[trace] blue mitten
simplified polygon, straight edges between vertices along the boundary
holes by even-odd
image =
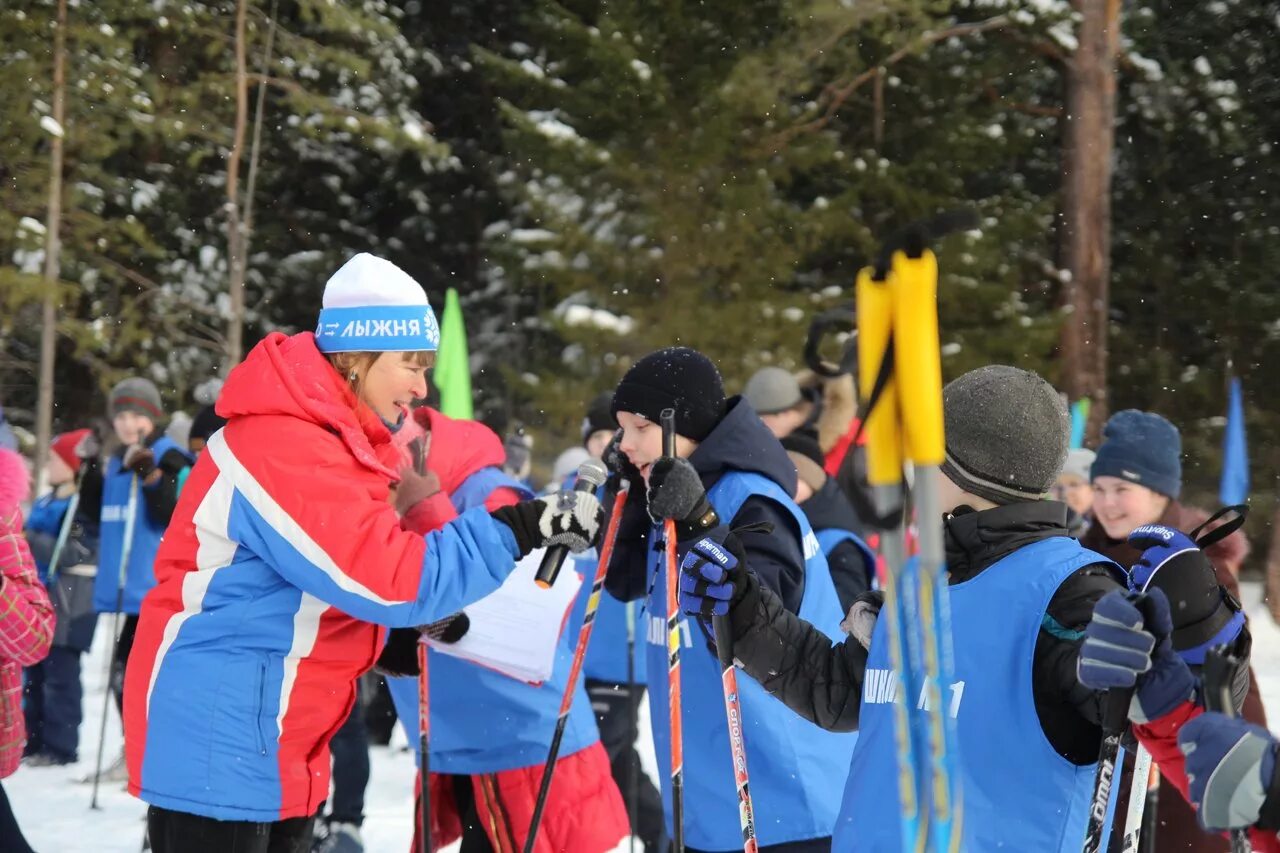
[[[679,595],[681,609],[690,614],[703,618],[727,615],[732,602],[743,592],[742,573],[745,569],[742,563],[742,553],[735,537],[729,536],[724,544],[707,537],[698,540],[688,551],[681,564],[680,591]]]
[[[1178,745],[1186,757],[1190,799],[1196,807],[1200,825],[1211,832],[1247,827],[1258,822],[1275,773],[1278,744],[1263,727],[1210,711],[1186,723],[1178,733]]]
[[[1141,596],[1127,595],[1119,590],[1109,593],[1097,602],[1077,661],[1077,671],[1080,682],[1091,689],[1135,688],[1128,717],[1135,722],[1144,723],[1165,715],[1193,695],[1196,682],[1185,662],[1174,652],[1169,637],[1172,627],[1167,598],[1160,589]]]

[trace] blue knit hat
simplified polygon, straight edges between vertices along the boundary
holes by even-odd
[[[315,335],[317,347],[323,353],[348,352],[413,352],[438,350],[439,327],[426,295],[419,283],[390,261],[362,252],[349,260],[326,283],[322,305]]]
[[[1103,476],[1111,476],[1141,485],[1161,494],[1175,499],[1179,496],[1182,484],[1181,443],[1180,433],[1172,423],[1158,414],[1131,409],[1118,412],[1109,419],[1103,430],[1103,442],[1091,467],[1091,480]]]

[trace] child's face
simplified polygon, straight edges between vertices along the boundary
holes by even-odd
[[[652,465],[662,454],[662,430],[660,425],[638,414],[619,411],[616,416],[622,431],[621,450],[636,467],[647,483],[649,471]],[[686,458],[696,449],[697,443],[677,434],[675,443],[677,457]]]
[[[49,484],[56,487],[74,481],[75,473],[69,465],[56,453],[49,454],[46,472]]]
[[[1139,526],[1158,522],[1168,505],[1170,499],[1146,487],[1119,478],[1108,476],[1100,476],[1093,479],[1093,514],[1110,538],[1124,540]]]
[[[1089,512],[1093,502],[1093,487],[1089,482],[1077,475],[1061,475],[1052,490],[1053,499],[1064,502],[1075,512],[1080,515],[1084,515]]]
[[[142,441],[154,431],[154,423],[149,417],[132,411],[122,411],[114,416],[113,425],[116,435],[120,442],[126,446],[132,446]]]

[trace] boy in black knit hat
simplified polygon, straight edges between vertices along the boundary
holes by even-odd
[[[963,850],[1079,850],[1083,837],[1101,739],[1102,693],[1081,686],[1075,665],[1094,603],[1108,592],[1123,588],[1119,567],[1067,536],[1065,504],[1045,500],[1068,453],[1068,418],[1057,392],[1036,374],[1006,366],[990,366],[967,373],[946,386],[943,396],[947,454],[939,476],[939,497],[944,519],[957,682],[944,688],[950,715],[955,718],[965,799]],[[841,852],[900,849],[900,811],[893,782],[896,763],[892,716],[899,695],[874,594],[858,600],[843,626],[850,636],[834,647],[826,635],[795,615],[749,570],[750,558],[723,569],[706,562],[684,571],[682,605],[687,612],[728,614],[738,663],[795,712],[831,731],[860,731],[834,841]]]
[[[760,582],[789,609],[837,636],[841,611],[825,559],[807,519],[793,500],[797,483],[795,465],[749,404],[740,398],[726,399],[719,372],[707,357],[689,348],[673,347],[647,355],[628,371],[614,392],[611,408],[621,427],[604,456],[612,471],[611,489],[624,477],[633,484],[605,584],[621,600],[643,599],[651,714],[669,832],[671,825],[665,589],[661,516],[676,517],[680,551],[707,534],[747,556]],[[742,677],[739,688],[761,849],[806,853],[828,850],[842,782],[852,750],[851,739],[828,733],[790,713],[749,678]],[[709,623],[687,619],[681,626],[683,648],[681,662],[686,804],[684,830],[689,851],[740,851],[742,843],[719,669],[710,638]],[[665,409],[675,409],[676,459],[663,459],[660,416]]]

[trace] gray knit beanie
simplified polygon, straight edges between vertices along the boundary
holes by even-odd
[[[803,398],[800,386],[794,375],[782,368],[772,366],[762,368],[750,377],[743,391],[743,396],[758,414],[772,414],[788,410],[800,403]]]
[[[1037,374],[1006,365],[993,365],[970,371],[946,385],[943,391],[946,455],[941,471],[965,491],[1000,504],[1042,499],[1050,490],[1063,467],[1068,452],[1069,420],[1065,404],[1056,390]]]
[[[109,413],[112,418],[124,411],[130,411],[146,416],[154,422],[163,421],[165,414],[159,391],[150,380],[140,377],[132,377],[119,382],[111,391],[109,399]]]

